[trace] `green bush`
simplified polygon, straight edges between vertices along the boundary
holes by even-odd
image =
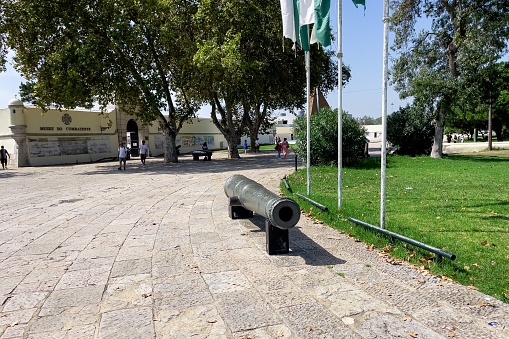
[[[337,109],[333,110],[329,109],[320,109],[318,113],[311,115],[310,120],[310,143],[311,165],[337,165],[338,151],[338,146]],[[345,112],[343,112],[343,134],[342,138],[343,150],[343,161],[347,162],[357,158],[363,155],[365,144],[365,129],[354,119],[348,118]],[[307,148],[306,139],[306,117],[299,117],[294,122],[294,134],[297,141],[295,152],[304,159],[306,159]]]
[[[396,154],[414,156],[418,155],[429,154],[433,145],[434,129],[431,118],[423,114],[417,112],[409,106],[405,106],[387,117],[387,140],[394,146]]]

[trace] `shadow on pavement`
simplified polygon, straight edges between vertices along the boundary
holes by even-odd
[[[345,264],[346,261],[338,258],[329,253],[328,251],[315,242],[301,231],[298,225],[289,230],[290,254],[279,254],[275,256],[282,258],[287,257],[300,257],[305,260],[306,264],[314,266],[323,266],[330,265]],[[250,229],[251,232],[261,232],[260,236],[265,237],[265,219],[263,216],[255,214],[254,217],[248,220],[259,229]]]
[[[118,162],[111,162],[98,164],[94,169],[82,172],[81,175],[110,174],[116,174],[143,173],[147,175],[158,175],[163,173],[174,174],[215,173],[234,172],[238,173],[245,170],[262,169],[269,167],[286,169],[295,167],[295,159],[293,155],[284,161],[276,158],[275,154],[261,154],[246,156],[239,159],[227,159],[226,157],[216,158],[212,157],[212,161],[192,160],[192,155],[187,155],[179,156],[179,163],[164,163],[162,159],[158,158],[147,159],[147,164],[144,168],[138,159],[133,159],[127,162],[126,170],[118,170]],[[298,166],[302,165],[299,157],[298,162]]]

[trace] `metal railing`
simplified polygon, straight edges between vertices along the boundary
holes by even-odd
[[[421,248],[429,251],[436,254],[436,259],[439,264],[442,260],[442,257],[445,257],[453,261],[456,259],[456,255],[437,248],[415,240],[404,236],[373,225],[367,223],[353,218],[348,218],[348,220],[354,223],[384,234],[392,238],[394,238],[410,244]]]

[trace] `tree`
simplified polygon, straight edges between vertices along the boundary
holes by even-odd
[[[507,40],[509,36],[509,12],[506,10],[509,4],[509,0],[395,0],[392,4],[394,11],[391,21],[395,34],[394,49],[400,53],[393,67],[394,82],[402,98],[413,97],[413,105],[434,117],[435,130],[434,141],[431,153],[431,157],[441,157],[444,123],[447,116],[455,113],[461,93],[468,85],[467,79],[474,75],[464,76],[471,72],[476,72],[486,65],[499,59],[507,50]],[[431,28],[416,32],[416,25],[421,15],[431,20]]]
[[[126,113],[136,114],[142,122],[148,124],[156,121],[162,130],[165,142],[165,162],[178,162],[175,144],[176,136],[184,121],[194,116],[199,104],[188,94],[199,77],[192,63],[195,51],[193,17],[197,10],[197,2],[185,0],[151,0],[147,1],[105,0],[99,1],[71,0],[55,0],[49,1],[21,0],[3,2],[5,14],[4,24],[0,25],[0,37],[6,32],[8,46],[14,50],[16,67],[29,82],[26,86],[31,90],[30,95],[38,106],[45,108],[53,104],[60,108],[90,107],[96,102],[103,107],[112,102],[119,104]]]
[[[338,110],[327,109],[320,109],[317,113],[310,116],[310,141],[311,165],[337,165],[338,143],[337,144],[338,132],[337,124],[338,114]],[[366,140],[365,135],[366,131],[359,123],[356,119],[348,118],[346,112],[343,112],[343,127],[342,142],[343,148],[342,153],[345,163],[357,158],[363,154]],[[294,134],[297,140],[295,152],[305,160],[307,156],[306,117],[298,117],[294,122]]]
[[[454,114],[447,117],[446,122],[447,126],[452,130],[461,131],[468,131],[473,133],[475,128],[487,131],[489,123],[489,116],[488,111],[492,110],[492,130],[496,133],[498,142],[504,139],[503,131],[509,120],[509,101],[507,96],[509,92],[509,62],[501,62],[493,64],[489,64],[474,72],[465,73],[465,76],[474,76],[463,83],[468,85],[458,94],[459,98]]]
[[[361,125],[378,125],[382,124],[382,117],[376,118],[374,118],[366,115],[361,118],[359,118],[357,119]]]
[[[284,50],[281,44],[281,17],[279,3],[269,0],[262,0],[255,2],[239,0],[203,0],[196,16],[196,21],[199,27],[198,48],[195,60],[201,72],[209,80],[201,90],[203,100],[210,101],[212,108],[211,117],[228,142],[230,157],[235,158],[240,157],[237,150],[238,138],[246,131],[250,136],[252,148],[261,127],[268,126],[271,112],[278,109],[286,109],[301,108],[305,102],[305,67],[302,52],[292,52],[290,42],[284,40]],[[332,80],[337,73],[331,60],[332,55],[321,48],[314,48],[312,56],[312,84],[328,91],[334,86]]]
[[[5,65],[7,61],[6,56],[7,58],[7,46],[6,44],[7,34],[5,31],[5,14],[6,16],[5,6],[6,4],[4,0],[0,0],[0,73],[5,70]]]
[[[402,108],[388,116],[387,127],[387,140],[394,145],[397,154],[414,156],[429,153],[433,143],[433,138],[434,132],[431,117],[424,114],[418,110],[408,105]]]

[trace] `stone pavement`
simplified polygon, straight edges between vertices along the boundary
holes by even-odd
[[[300,222],[290,233],[290,255],[270,256],[266,253],[262,219],[229,220],[223,183],[231,174],[241,173],[277,193],[281,177],[293,171],[293,160],[278,161],[273,154],[248,155],[239,160],[228,160],[217,151],[211,162],[193,161],[186,155],[179,164],[162,164],[161,159],[148,159],[146,168],[142,168],[137,159],[130,160],[126,171],[117,171],[117,163],[107,163],[0,170],[0,181],[2,189],[0,223],[0,338],[253,338],[509,338],[509,306],[471,289],[421,273],[404,265],[393,265],[383,255],[324,225],[316,224],[302,216]]]

